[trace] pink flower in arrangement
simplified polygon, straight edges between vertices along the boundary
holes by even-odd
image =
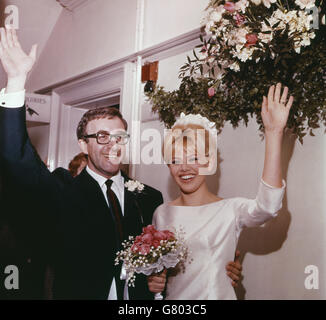
[[[238,13],[236,13],[236,15],[234,19],[236,20],[236,22],[237,26],[238,26],[242,25],[245,21],[245,17],[241,15]]]
[[[174,233],[173,233],[168,230],[163,230],[165,231],[161,231],[165,234],[166,238],[166,240],[174,240],[175,238],[175,237]]]
[[[139,236],[136,236],[135,240],[135,244],[137,242],[142,242],[142,238],[139,234]]]
[[[153,239],[153,235],[151,233],[147,233],[143,235],[142,238],[142,242],[145,244],[149,244],[149,245],[151,244]]]
[[[215,94],[215,89],[212,87],[211,86],[208,90],[208,95],[209,97],[213,97]]]
[[[134,243],[131,248],[132,251],[135,252],[139,252],[140,248],[140,244],[139,246],[138,243]]]
[[[153,234],[157,231],[156,230],[154,226],[153,225],[149,225],[143,228],[143,233],[148,234],[148,233]]]
[[[224,6],[224,9],[232,13],[233,12],[235,11],[235,3],[231,2],[226,2]]]
[[[159,231],[155,229],[154,225],[150,225],[148,226],[143,228],[143,233],[135,238],[135,240],[131,248],[132,252],[138,252],[143,255],[145,255],[149,253],[152,246],[156,248],[160,245],[162,240],[175,240],[175,238],[174,233],[173,233],[168,230]]]
[[[248,47],[256,44],[258,39],[257,35],[255,34],[247,34],[246,37],[247,42],[246,42],[245,46]]]
[[[200,52],[205,53],[207,50],[207,46],[203,45],[200,51]]]
[[[154,238],[154,239],[159,241],[163,240],[167,240],[165,233],[162,231],[157,231],[156,233],[155,231]]]
[[[152,247],[153,245],[155,249],[156,248],[160,245],[160,240],[156,239],[154,239],[152,243]]]

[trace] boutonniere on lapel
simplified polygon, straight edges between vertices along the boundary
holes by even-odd
[[[141,193],[144,189],[144,185],[138,181],[136,180],[128,180],[124,185],[128,190],[128,191],[137,193]]]

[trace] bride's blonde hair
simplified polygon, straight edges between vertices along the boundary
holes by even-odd
[[[181,150],[185,150],[187,155],[191,152],[191,153],[196,155],[200,160],[201,165],[212,161],[216,161],[217,148],[216,143],[216,137],[212,136],[209,131],[202,126],[198,124],[189,123],[187,124],[177,124],[172,127],[172,129],[168,129],[165,131],[165,135],[162,147],[162,152],[164,160],[168,165],[171,164],[172,160]],[[205,173],[210,175],[211,173]]]

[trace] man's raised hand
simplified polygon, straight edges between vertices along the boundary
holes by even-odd
[[[33,45],[29,54],[27,55],[22,49],[19,42],[17,37],[16,30],[6,26],[6,28],[0,28],[0,34],[1,38],[0,47],[0,59],[4,69],[7,74],[8,79],[6,91],[7,93],[12,92],[23,90],[25,83],[27,75],[32,68],[34,64],[36,59],[36,55],[37,45]]]

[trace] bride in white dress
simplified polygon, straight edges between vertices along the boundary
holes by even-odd
[[[232,260],[242,228],[258,226],[275,217],[282,206],[282,201],[285,188],[285,182],[282,178],[281,157],[281,149],[284,130],[293,100],[292,96],[287,100],[288,90],[286,86],[281,94],[281,83],[269,88],[268,97],[263,98],[262,108],[261,112],[265,130],[265,154],[264,167],[256,198],[248,199],[239,197],[222,199],[209,191],[206,182],[205,175],[200,174],[200,170],[207,168],[215,160],[216,150],[213,142],[214,129],[211,122],[199,115],[182,115],[173,126],[170,138],[166,137],[164,141],[164,159],[169,155],[172,161],[168,165],[172,176],[180,189],[180,196],[171,202],[162,204],[155,212],[153,218],[153,223],[159,230],[174,226],[177,230],[181,225],[185,232],[185,240],[190,251],[191,263],[185,263],[183,269],[179,266],[168,272],[166,290],[166,299],[181,299],[185,300],[210,299],[237,299],[234,290],[225,272],[225,265],[227,261]],[[155,291],[155,285],[165,278],[165,272],[161,277],[156,275],[148,278],[149,288]],[[195,140],[190,138],[189,131],[204,130],[205,135],[198,135]],[[198,148],[204,144],[204,148]],[[206,151],[201,153],[199,149]]]

